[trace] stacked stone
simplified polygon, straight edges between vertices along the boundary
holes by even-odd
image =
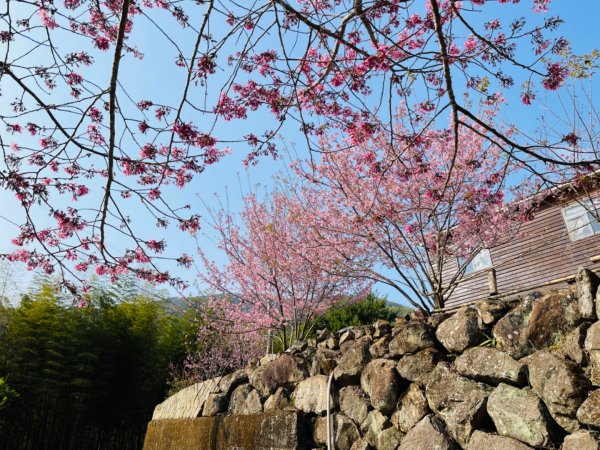
[[[192,386],[170,398],[156,408],[154,419],[224,415],[244,415],[284,410],[299,412],[305,425],[302,448],[325,448],[327,432],[326,410],[328,402],[331,409],[331,433],[336,450],[418,450],[451,449],[483,450],[547,448],[569,450],[600,450],[600,320],[600,292],[596,275],[580,268],[575,287],[510,301],[487,301],[421,320],[400,319],[394,324],[379,320],[373,326],[347,329],[334,333],[322,331],[315,340],[296,347],[281,355],[269,355],[246,369],[227,376]],[[332,390],[328,393],[328,377],[333,374]]]

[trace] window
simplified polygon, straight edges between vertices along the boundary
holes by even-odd
[[[487,269],[492,267],[492,263],[490,254],[488,249],[482,249],[477,253],[467,265],[464,273],[467,274]],[[467,258],[459,258],[459,266],[463,265]]]
[[[568,232],[571,240],[577,240],[585,238],[600,232],[600,224],[597,219],[600,207],[600,200],[596,199],[593,202],[590,200],[569,206],[563,209],[563,215]]]

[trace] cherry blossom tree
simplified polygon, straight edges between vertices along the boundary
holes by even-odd
[[[526,19],[500,19],[502,9],[518,11],[518,1],[456,0],[261,0],[249,3],[226,0],[200,0],[183,3],[175,0],[6,0],[0,7],[0,86],[3,98],[0,117],[5,130],[0,137],[3,159],[0,169],[0,187],[16,196],[24,217],[13,243],[19,248],[4,256],[50,273],[57,269],[77,277],[89,270],[115,278],[129,269],[151,282],[181,283],[158,265],[165,254],[166,241],[148,230],[149,217],[159,228],[173,226],[195,234],[199,227],[199,217],[167,194],[175,188],[184,188],[203,170],[232,150],[245,151],[247,165],[264,155],[277,155],[277,133],[292,130],[305,136],[307,149],[319,151],[319,138],[332,130],[340,130],[355,145],[386,132],[389,140],[422,139],[405,126],[401,134],[392,126],[393,112],[402,103],[407,121],[428,113],[433,123],[450,112],[455,153],[459,151],[459,128],[470,128],[532,172],[542,172],[547,164],[559,169],[595,165],[598,157],[574,146],[568,129],[557,140],[541,142],[478,115],[476,109],[481,103],[496,103],[509,88],[521,90],[521,105],[511,104],[511,109],[533,105],[540,91],[559,90],[568,74],[569,42],[557,32],[561,19],[547,14],[551,0],[526,0],[533,11]],[[261,128],[250,118],[263,118],[263,110],[275,117]],[[189,266],[189,255],[174,255],[180,265]],[[141,206],[147,216],[131,214],[132,204]],[[146,77],[154,77],[148,87],[139,90]],[[236,121],[240,127],[223,127],[223,123]],[[115,251],[106,242],[121,242]]]
[[[503,157],[503,149],[490,143],[476,126],[458,126],[458,151],[455,151],[453,131],[456,127],[452,124],[447,128],[437,130],[430,127],[420,133],[418,139],[407,138],[390,145],[387,134],[379,133],[361,144],[349,143],[347,138],[333,144],[331,140],[322,140],[325,151],[320,162],[297,165],[299,172],[310,181],[299,191],[295,191],[295,216],[300,218],[304,226],[313,230],[319,244],[331,248],[343,262],[344,271],[351,276],[384,283],[397,290],[412,305],[426,312],[444,307],[445,302],[465,275],[466,268],[480,250],[490,248],[514,237],[518,232],[520,223],[531,216],[531,202],[523,197],[529,184],[521,184],[519,189],[509,189],[510,184],[522,179],[517,176],[521,166]],[[343,250],[349,245],[364,252],[361,260]],[[448,267],[458,259],[457,268],[449,271]],[[408,134],[407,130],[396,129],[397,135]]]
[[[259,358],[264,355],[269,339],[268,331],[254,329],[252,325],[239,322],[231,321],[228,315],[231,310],[228,300],[223,298],[218,301],[214,299],[207,303],[202,301],[194,305],[197,317],[194,323],[196,331],[192,342],[188,344],[187,355],[180,374],[176,374],[176,378],[188,384],[224,375],[246,367],[255,358]]]
[[[220,236],[219,247],[227,258],[227,263],[223,268],[210,261],[200,250],[205,269],[200,276],[217,295],[204,305],[209,311],[218,312],[209,323],[221,330],[225,329],[231,334],[239,334],[274,331],[274,337],[284,349],[295,342],[304,340],[312,331],[312,326],[317,318],[333,306],[352,303],[365,297],[369,293],[370,282],[347,276],[335,249],[321,245],[314,235],[314,229],[305,226],[294,214],[287,196],[279,192],[274,192],[261,201],[254,194],[245,197],[245,205],[241,218],[241,224],[231,215],[221,211],[213,212],[214,226]],[[346,244],[344,248],[351,249],[351,245]]]

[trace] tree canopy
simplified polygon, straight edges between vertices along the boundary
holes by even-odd
[[[175,0],[33,0],[9,0],[0,9],[0,37],[3,47],[0,63],[0,86],[6,101],[0,113],[6,132],[0,137],[4,163],[0,169],[0,187],[15,196],[23,212],[19,231],[12,242],[18,247],[4,256],[50,273],[57,270],[74,278],[84,278],[88,270],[115,278],[130,270],[145,281],[185,284],[158,263],[170,257],[186,268],[193,261],[190,254],[167,255],[160,229],[171,226],[196,234],[200,224],[199,214],[168,192],[186,187],[208,166],[216,163],[233,150],[247,153],[246,164],[254,164],[262,155],[277,155],[281,149],[279,134],[293,130],[313,156],[324,150],[322,136],[337,129],[355,146],[384,132],[391,145],[398,145],[399,158],[436,125],[449,119],[451,125],[449,141],[458,153],[461,128],[469,129],[538,178],[539,183],[555,182],[598,167],[597,146],[582,146],[580,129],[569,125],[538,137],[531,134],[523,124],[499,121],[497,117],[479,114],[479,109],[494,105],[512,113],[535,105],[542,93],[559,90],[569,77],[586,78],[595,69],[594,55],[573,55],[567,37],[560,35],[561,17],[553,16],[551,0],[508,1],[408,0],[262,0],[248,4],[227,0],[207,0],[182,3]],[[520,91],[520,100],[505,103],[510,91]],[[153,221],[159,229],[153,234],[146,225]],[[133,200],[141,212],[131,215]],[[119,241],[118,248],[111,248],[108,242]]]

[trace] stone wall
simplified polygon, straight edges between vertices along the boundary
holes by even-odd
[[[316,340],[297,347],[288,353],[267,356],[246,369],[184,389],[157,406],[146,439],[145,450],[187,449],[324,448],[326,439],[327,384],[329,375],[333,373],[333,386],[330,395],[332,432],[335,448],[342,450],[430,450],[434,449],[501,450],[541,448],[571,450],[600,450],[600,312],[600,292],[597,279],[591,272],[580,269],[574,288],[531,295],[511,301],[489,301],[462,308],[452,314],[439,314],[424,320],[399,320],[392,324],[381,320],[370,327],[346,329],[334,334],[323,330]],[[223,440],[200,446],[185,447],[173,437],[185,435],[186,431],[192,436],[209,433],[236,436],[249,429],[247,443]],[[265,420],[271,424],[270,433],[261,431]],[[267,434],[271,437],[265,441],[251,440]],[[273,420],[273,414],[292,414]]]

